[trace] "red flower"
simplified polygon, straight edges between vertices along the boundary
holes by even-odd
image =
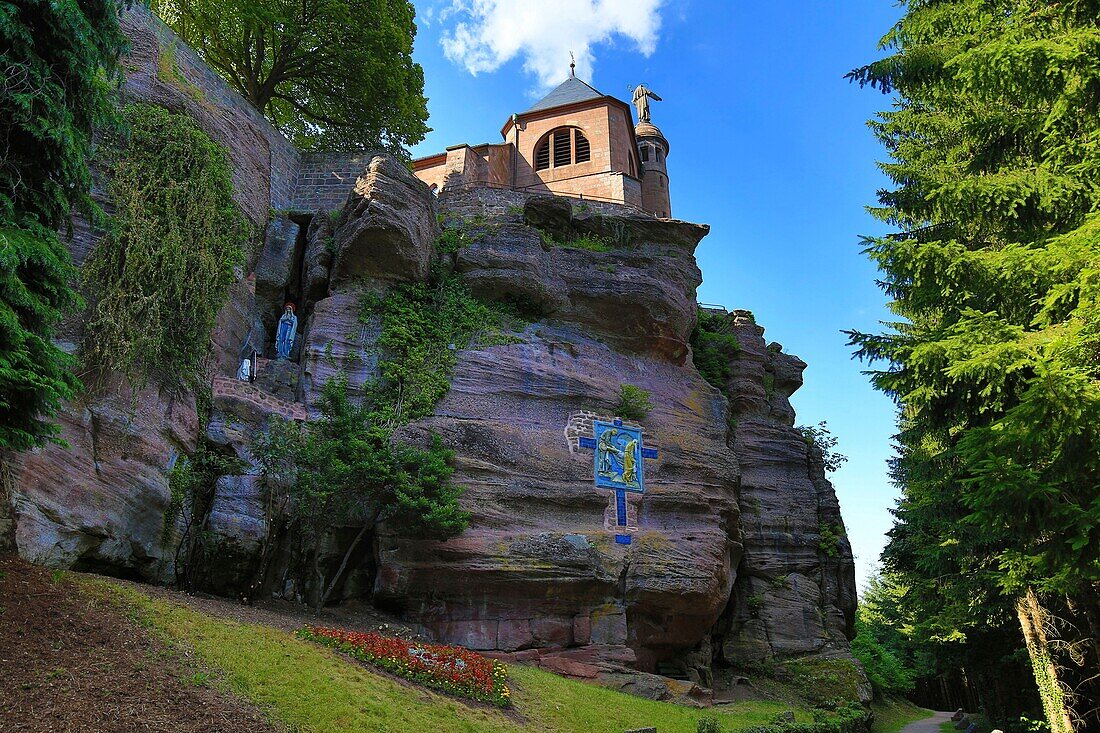
[[[307,626],[297,632],[298,637],[333,647],[355,658],[416,682],[462,696],[506,706],[510,703],[510,692],[506,684],[507,670],[503,664],[461,647],[431,644],[386,637],[370,632],[356,632],[312,626]]]

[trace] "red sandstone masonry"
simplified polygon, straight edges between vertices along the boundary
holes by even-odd
[[[214,398],[231,398],[241,400],[256,406],[265,411],[278,414],[288,419],[299,421],[306,421],[309,417],[306,407],[300,403],[289,402],[273,395],[264,392],[255,387],[252,383],[230,377],[218,376],[213,378],[212,389]]]

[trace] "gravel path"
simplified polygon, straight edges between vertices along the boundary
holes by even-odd
[[[901,733],[939,733],[940,725],[944,722],[949,721],[953,713],[949,712],[935,712],[932,716],[909,724],[902,728]]]

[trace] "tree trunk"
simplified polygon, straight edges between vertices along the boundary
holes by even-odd
[[[249,588],[250,599],[255,599],[259,596],[265,584],[273,552],[283,532],[285,512],[289,498],[284,496],[277,510],[271,509],[271,501],[266,509],[266,514],[268,530],[261,548],[260,560],[255,574]]]
[[[315,606],[315,612],[319,613],[323,606],[323,591],[325,578],[320,569],[320,556],[321,540],[319,536],[314,544],[313,561],[313,568],[317,581],[317,587],[316,592],[317,602]]]
[[[1051,733],[1073,733],[1073,726],[1065,699],[1065,694],[1059,680],[1057,667],[1050,652],[1044,624],[1045,613],[1033,589],[1028,587],[1026,593],[1016,601],[1016,608],[1027,650],[1029,654],[1036,683]]]
[[[347,566],[349,560],[354,551],[368,530],[375,523],[371,522],[362,527],[345,553],[342,559],[341,563],[320,600],[319,609],[323,608],[329,597],[334,590],[339,580],[342,576]]]
[[[16,547],[14,538],[15,528],[14,512],[12,502],[12,495],[14,488],[14,480],[13,473],[9,465],[5,460],[4,455],[0,452],[0,552],[14,551]]]

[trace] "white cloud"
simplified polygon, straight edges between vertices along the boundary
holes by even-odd
[[[653,53],[661,23],[659,10],[663,0],[450,0],[450,4],[436,16],[440,22],[451,27],[443,33],[441,40],[446,57],[474,74],[493,71],[517,56],[522,59],[525,71],[535,75],[540,86],[544,90],[562,81],[568,73],[569,51],[575,53],[578,77],[591,81],[595,60],[593,45],[615,41],[617,36],[627,39],[646,57]]]

